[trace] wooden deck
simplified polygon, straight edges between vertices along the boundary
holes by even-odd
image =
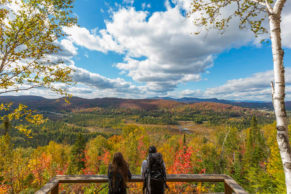
[[[244,194],[248,193],[229,176],[221,174],[171,174],[167,176],[167,182],[224,182],[225,194],[230,194],[234,193],[239,194]],[[103,175],[58,175],[53,178],[45,185],[38,191],[37,190],[36,194],[49,194],[47,193],[55,194],[59,194],[59,183],[104,183],[108,182],[107,176]],[[131,180],[128,182],[143,182],[141,175],[133,175]]]

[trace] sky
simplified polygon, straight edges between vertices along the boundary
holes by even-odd
[[[61,40],[59,40],[66,55],[62,57],[74,68],[75,72],[72,76],[77,85],[68,88],[71,95],[86,98],[116,97],[123,98],[140,98],[167,97],[180,98],[184,97],[213,98],[236,100],[271,101],[270,81],[273,80],[271,47],[269,43],[260,44],[258,39],[248,29],[242,30],[238,28],[238,20],[232,20],[229,27],[222,33],[214,29],[206,31],[194,25],[192,19],[185,14],[190,10],[191,0],[75,0],[73,13],[78,19],[78,25],[63,30],[69,35]],[[283,11],[282,24],[282,41],[285,54],[284,62],[286,69],[286,99],[291,101],[291,2],[288,1]],[[17,93],[17,95],[39,95],[50,98],[57,97],[52,93],[42,88]],[[201,33],[196,35],[197,30]]]

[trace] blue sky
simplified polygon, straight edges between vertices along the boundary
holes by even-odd
[[[272,58],[270,44],[259,44],[257,40],[248,29],[243,31],[237,28],[238,21],[234,19],[223,35],[215,30],[203,31],[198,35],[194,35],[195,30],[200,30],[185,14],[190,8],[191,0],[120,0],[116,1],[104,0],[76,0],[73,12],[78,18],[78,26],[63,30],[70,36],[61,41],[62,47],[71,54],[68,59],[75,69],[74,80],[79,83],[68,90],[74,95],[86,98],[105,97],[146,98],[160,96],[168,96],[177,98],[186,97],[214,98],[240,100],[271,100],[271,92],[269,84],[272,79]],[[283,17],[282,34],[285,57],[287,92],[287,99],[290,100],[291,88],[291,78],[289,78],[291,71],[291,29],[286,26],[291,25],[290,0],[284,9]],[[35,94],[34,90],[24,94]]]

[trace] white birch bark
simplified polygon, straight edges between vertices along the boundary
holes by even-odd
[[[269,11],[270,36],[271,38],[273,59],[274,71],[274,84],[272,84],[273,88],[272,94],[273,102],[277,125],[277,140],[283,165],[285,177],[287,192],[289,194],[291,194],[291,151],[288,134],[288,123],[287,116],[285,108],[285,77],[284,73],[285,73],[283,62],[284,51],[282,50],[281,39],[281,30],[280,26],[281,20],[281,12],[283,7],[286,0],[277,0],[273,9],[274,10]]]

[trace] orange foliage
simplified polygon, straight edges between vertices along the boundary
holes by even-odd
[[[0,194],[5,194],[9,193],[9,186],[7,185],[0,185]]]

